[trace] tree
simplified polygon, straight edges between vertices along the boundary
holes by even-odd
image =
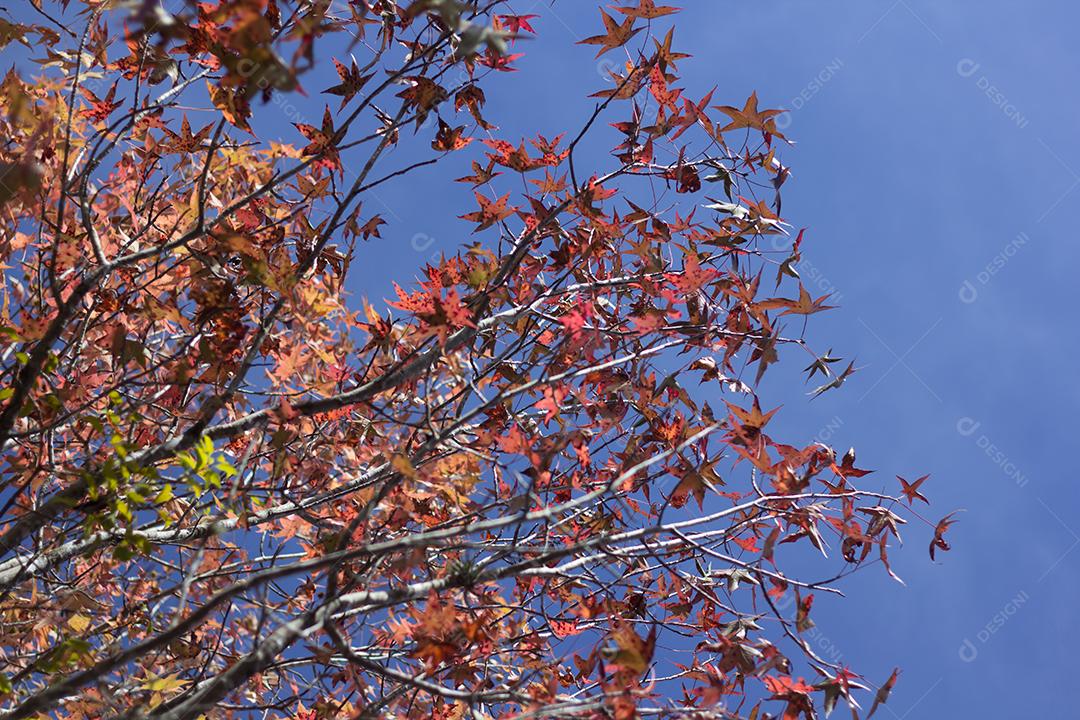
[[[151,0],[130,11],[87,0],[34,6],[34,22],[3,20],[2,42],[41,69],[11,68],[1,84],[3,257],[0,521],[0,706],[3,718],[243,718],[767,716],[808,717],[871,688],[849,669],[819,658],[805,640],[814,596],[836,588],[787,569],[788,544],[841,548],[841,576],[886,557],[923,481],[902,482],[903,499],[859,489],[854,453],[774,439],[755,388],[781,354],[806,354],[824,393],[851,375],[804,340],[805,317],[828,308],[798,281],[801,241],[779,214],[785,138],[756,97],[728,106],[679,86],[671,9],[651,1],[600,9],[603,32],[582,42],[619,58],[590,115],[558,138],[505,139],[484,112],[487,78],[516,69],[536,21],[498,0],[353,0],[349,3],[222,0],[169,9]],[[436,163],[453,173],[471,162],[475,204],[461,212],[476,237],[400,284],[393,302],[372,302],[348,282],[349,267],[391,227],[365,202],[373,189]],[[300,96],[323,119],[295,125],[294,145],[259,139],[282,98]],[[586,167],[580,148],[605,142],[611,125],[619,138],[605,166]],[[935,524],[931,549],[945,549],[949,517]],[[330,58],[337,81],[320,94]],[[884,702],[896,674],[874,697]]]

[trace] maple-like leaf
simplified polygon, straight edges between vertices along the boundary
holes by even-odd
[[[547,622],[554,636],[560,639],[580,634],[583,630],[579,625],[578,620],[559,620],[552,618]]]
[[[356,228],[356,235],[362,235],[365,240],[373,236],[377,238],[381,238],[379,227],[387,222],[378,215],[375,215],[364,223]]]
[[[829,297],[829,293],[816,299],[812,299],[805,287],[800,284],[800,292],[798,300],[790,303],[789,307],[780,315],[797,314],[808,315],[830,309],[834,309],[835,306],[824,305],[824,301]]]
[[[212,103],[229,123],[238,128],[250,133],[252,132],[248,119],[252,113],[248,100],[241,94],[230,88],[212,84],[208,80],[207,85]]]
[[[910,505],[917,499],[921,500],[925,503],[929,504],[929,500],[919,492],[920,486],[931,476],[927,474],[910,483],[897,474],[897,478],[900,482],[902,486],[902,492]]]
[[[450,326],[457,327],[477,327],[472,318],[472,313],[468,306],[463,302],[461,296],[455,288],[450,288],[445,297],[433,299],[437,311],[441,311]]]
[[[170,138],[170,149],[174,152],[180,154],[191,154],[202,148],[203,144],[208,139],[212,124],[207,124],[196,132],[192,132],[188,117],[185,113],[182,117],[181,130],[179,134],[166,130]]]
[[[716,109],[726,114],[731,118],[731,122],[718,131],[723,132],[743,128],[750,128],[759,130],[780,138],[784,137],[776,128],[773,118],[781,114],[781,110],[758,110],[758,98],[754,91],[741,109],[730,106],[712,106]]]
[[[493,171],[494,164],[494,160],[490,160],[485,168],[478,162],[474,160],[472,163],[473,175],[465,176],[456,179],[455,182],[469,182],[475,187],[486,183],[496,176],[501,175],[502,171]]]
[[[866,475],[872,472],[872,471],[857,468],[854,466],[856,454],[854,448],[850,448],[844,455],[839,466],[832,462],[831,468],[837,475],[845,479],[852,477],[858,478]]]
[[[486,101],[486,97],[480,86],[475,83],[470,83],[461,89],[455,94],[454,101],[455,110],[460,111],[462,107],[466,107],[479,126],[485,129],[494,129],[493,125],[485,120],[481,113],[481,109]]]
[[[334,57],[333,61],[341,82],[323,91],[325,93],[341,96],[342,98],[339,108],[343,108],[363,87],[373,74],[363,75],[357,65],[356,61],[352,60],[351,67],[347,67]]]
[[[644,638],[637,634],[630,623],[622,623],[617,626],[612,635],[612,640],[617,648],[611,660],[616,664],[637,675],[645,672],[650,665],[655,648],[656,640],[656,626],[653,625],[648,636]]]
[[[627,17],[624,22],[620,23],[601,9],[601,13],[606,32],[605,34],[592,36],[581,41],[577,44],[601,45],[600,49],[595,57],[599,57],[609,51],[624,45],[642,29],[633,29],[634,17]]]
[[[685,295],[695,292],[717,277],[720,273],[712,268],[702,268],[696,254],[691,253],[684,256],[684,266],[682,272],[665,273],[665,277],[681,293]]]
[[[309,145],[302,149],[302,156],[316,156],[315,165],[331,170],[343,171],[338,151],[336,145],[334,122],[328,106],[326,106],[321,128],[302,123],[294,123],[295,127],[309,140]]]
[[[471,213],[465,214],[459,218],[479,223],[473,232],[477,232],[488,228],[513,214],[514,208],[507,208],[509,192],[496,200],[491,200],[480,193],[474,193],[480,209]]]
[[[632,6],[621,6],[613,8],[617,11],[629,17],[650,20],[660,17],[673,14],[680,11],[680,8],[669,6],[656,6],[654,0],[639,0],[639,4],[636,7]]]
[[[90,107],[83,109],[80,114],[95,124],[105,121],[112,112],[122,105],[122,101],[114,101],[116,93],[118,80],[110,88],[104,98],[100,98],[87,88],[82,86],[81,90],[82,94],[90,103]]]
[[[655,52],[655,59],[657,63],[663,70],[674,69],[677,61],[692,57],[689,54],[673,51],[671,46],[673,41],[674,31],[674,26],[667,32],[662,42],[654,38]]]
[[[436,137],[432,142],[432,148],[441,152],[446,152],[455,151],[463,148],[472,142],[473,138],[467,137],[462,137],[464,126],[452,127],[440,119]]]
[[[402,98],[407,106],[415,110],[416,114],[416,125],[418,129],[433,109],[448,98],[448,94],[445,88],[426,76],[419,75],[405,78],[406,88],[396,95]]]
[[[549,170],[545,169],[545,178],[541,179],[529,179],[529,182],[535,184],[541,194],[548,195],[559,193],[566,189],[567,185],[565,174],[557,177],[552,176]]]
[[[788,698],[793,695],[801,695],[805,696],[814,691],[814,687],[805,683],[801,677],[797,680],[788,676],[766,676],[761,679],[768,690],[775,696],[783,698]]]
[[[740,422],[744,428],[752,428],[758,430],[762,429],[766,425],[780,408],[775,408],[767,413],[762,413],[758,400],[755,397],[751,410],[746,410],[725,401],[725,403],[731,412]]]
[[[540,16],[535,14],[517,15],[504,15],[500,14],[495,16],[499,23],[508,29],[510,33],[515,35],[524,30],[532,34],[536,34],[535,30],[531,25],[529,21]]]
[[[563,401],[568,394],[568,390],[563,387],[557,387],[549,386],[544,388],[543,397],[534,404],[537,409],[545,412],[544,421],[548,422],[558,415],[561,411]]]
[[[803,372],[808,372],[807,382],[820,372],[826,377],[831,377],[832,373],[829,367],[831,363],[839,362],[843,359],[831,356],[832,349],[831,348],[821,356],[816,358],[810,365],[804,368]]]

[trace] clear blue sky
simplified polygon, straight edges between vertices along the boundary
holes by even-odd
[[[957,507],[967,509],[950,533],[955,549],[929,561],[926,528],[908,526],[908,544],[890,554],[906,588],[875,567],[847,581],[848,600],[816,603],[816,648],[882,681],[896,664],[904,671],[882,718],[1075,716],[1075,700],[1065,693],[1080,633],[1074,618],[1080,582],[1080,525],[1077,482],[1068,455],[1075,448],[1080,389],[1073,368],[1080,349],[1074,305],[1080,246],[1072,239],[1080,200],[1080,142],[1074,129],[1080,104],[1080,54],[1075,38],[1080,12],[1075,3],[900,0],[747,3],[682,0],[675,43],[696,57],[680,64],[681,85],[695,98],[717,85],[716,101],[739,105],[755,89],[763,106],[792,108],[787,133],[799,143],[782,155],[795,174],[785,187],[784,215],[809,231],[802,273],[810,290],[838,292],[842,308],[813,318],[814,338],[865,368],[843,387],[809,404],[782,382],[762,388],[769,406],[784,402],[784,438],[826,439],[840,449],[856,446],[861,464],[876,469],[869,486],[898,490],[894,476],[933,473],[926,485],[934,519]],[[575,126],[592,105],[584,96],[602,87],[593,48],[571,45],[600,25],[594,2],[516,2],[516,12],[541,14],[517,77],[489,95],[488,114],[509,133],[552,135]],[[443,182],[464,159],[380,195],[390,225],[370,248],[359,289],[379,298],[388,268],[407,272],[426,257],[468,238],[468,227],[450,219],[468,204],[468,187],[446,189]],[[425,193],[422,213],[409,195]]]

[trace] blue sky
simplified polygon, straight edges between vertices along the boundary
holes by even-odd
[[[816,603],[815,647],[882,681],[897,664],[904,672],[881,718],[1067,716],[1075,702],[1061,691],[1080,632],[1073,620],[1080,581],[1080,519],[1075,517],[1078,492],[1068,455],[1075,443],[1079,387],[1072,364],[1080,349],[1073,307],[1080,248],[1069,239],[1080,201],[1080,143],[1074,129],[1080,98],[1075,37],[1080,8],[1064,1],[1027,3],[898,1],[742,3],[682,0],[675,44],[696,56],[680,64],[681,86],[697,98],[716,85],[715,101],[739,105],[755,89],[763,107],[789,107],[787,134],[798,143],[782,154],[795,176],[785,187],[784,215],[796,225],[809,227],[801,275],[815,294],[836,291],[842,308],[813,318],[812,337],[864,368],[843,387],[809,403],[782,380],[763,383],[764,405],[785,404],[780,437],[827,440],[839,448],[856,446],[861,464],[877,470],[866,487],[897,491],[894,475],[933,474],[924,487],[934,503],[929,518],[965,508],[951,534],[954,550],[929,561],[926,528],[908,525],[906,548],[890,554],[906,588],[875,567],[846,581],[847,600]],[[487,112],[508,133],[556,135],[584,118],[603,79],[592,48],[570,44],[597,31],[600,19],[592,2],[517,2],[516,12],[541,14],[517,76],[490,91]],[[403,271],[467,238],[468,228],[451,220],[468,201],[468,187],[447,189],[442,182],[455,168],[445,168],[380,195],[390,225],[359,271],[364,291],[377,298],[389,266]],[[421,213],[411,198],[427,192]]]

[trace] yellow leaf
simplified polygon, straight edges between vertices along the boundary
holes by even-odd
[[[175,674],[164,677],[154,677],[148,680],[143,686],[144,689],[153,692],[168,692],[179,689],[187,685],[189,681],[178,677],[178,675]]]
[[[399,473],[409,479],[415,479],[417,476],[417,472],[409,458],[401,454],[395,454],[391,461],[392,468]]]

